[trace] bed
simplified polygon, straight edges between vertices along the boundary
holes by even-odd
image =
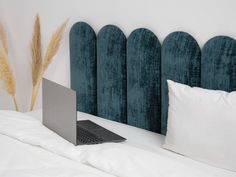
[[[209,40],[201,50],[196,41],[192,36],[184,32],[174,32],[167,36],[162,45],[155,34],[148,29],[142,28],[134,30],[127,39],[121,30],[113,25],[108,25],[102,28],[96,36],[91,26],[84,22],[78,22],[72,28],[70,34],[71,87],[77,92],[77,120],[88,119],[126,138],[124,143],[107,143],[96,145],[85,145],[76,147],[42,125],[42,109],[24,114],[11,111],[0,111],[0,176],[89,176],[111,176],[128,177],[132,176],[139,177],[184,177],[235,177],[236,173],[199,162],[179,154],[163,149],[162,147],[167,129],[168,109],[168,93],[166,80],[169,79],[192,86],[197,86],[210,89],[218,89],[228,91],[236,91],[236,40],[226,36],[218,36]]]
[[[89,119],[127,138],[126,142],[118,144],[112,143],[108,143],[97,145],[87,145],[75,147],[54,133],[39,124],[42,118],[42,111],[38,110],[25,114],[8,113],[5,120],[1,113],[0,139],[1,143],[0,152],[1,159],[0,164],[0,176],[7,176],[68,176],[128,176],[188,176],[231,177],[235,176],[235,172],[228,171],[198,162],[185,157],[163,149],[161,146],[164,140],[164,136],[145,130],[120,123],[108,120],[84,113],[78,111],[78,120]]]

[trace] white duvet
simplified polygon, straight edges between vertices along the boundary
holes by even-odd
[[[112,175],[91,167],[71,160],[47,151],[45,145],[45,149],[41,148],[36,144],[41,140],[39,139],[48,136],[42,132],[42,135],[38,130],[42,127],[38,121],[33,118],[26,116],[23,114],[7,111],[0,111],[0,127],[1,131],[0,136],[0,177],[112,177]],[[42,145],[48,141],[42,142]],[[32,132],[32,136],[30,135]]]
[[[34,176],[49,176],[51,177],[56,176],[58,177],[63,176],[67,177],[76,176],[100,176],[137,177],[207,177],[218,176],[215,174],[210,173],[206,170],[200,170],[164,155],[148,151],[125,144],[105,143],[106,144],[83,146],[75,146],[65,140],[56,134],[44,127],[41,122],[34,118],[21,113],[17,113],[12,111],[0,111],[0,176],[8,176],[12,177],[17,175],[17,177]],[[234,172],[228,172],[226,176],[235,176]]]

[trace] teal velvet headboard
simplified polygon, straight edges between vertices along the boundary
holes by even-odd
[[[156,35],[148,29],[142,28],[134,30],[127,38],[119,28],[113,25],[104,26],[97,35],[91,27],[86,22],[79,22],[73,25],[70,34],[70,50],[71,72],[71,88],[77,91],[77,110],[112,120],[117,121],[156,132],[166,134],[168,111],[168,92],[166,80],[169,79],[192,86],[198,86],[210,89],[218,89],[228,91],[236,90],[236,40],[225,36],[218,36],[211,39],[205,44],[202,51],[194,38],[186,32],[173,32],[166,37],[161,45]]]

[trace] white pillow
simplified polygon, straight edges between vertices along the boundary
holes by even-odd
[[[195,87],[191,87],[168,80],[169,96],[168,122],[167,129],[167,133],[165,141],[164,148],[206,163],[213,165],[217,167],[224,168],[229,170],[236,171],[236,92],[229,93],[222,91],[209,90]]]

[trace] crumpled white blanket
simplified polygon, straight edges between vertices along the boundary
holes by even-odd
[[[129,177],[133,176],[138,177],[205,177],[211,177],[212,175],[205,171],[200,171],[184,164],[174,159],[171,159],[163,155],[147,151],[121,143],[120,144],[112,143],[106,143],[98,145],[91,145],[75,146],[62,138],[42,125],[42,123],[37,120],[22,113],[11,111],[0,111],[0,134],[3,134],[18,140],[22,142],[41,147],[46,150],[76,161],[86,164],[110,174],[121,177]]]
[[[84,164],[80,163],[58,155],[56,153],[52,153],[45,149],[50,147],[50,144],[47,144],[44,149],[36,145],[40,140],[36,138],[44,137],[42,133],[39,137],[37,134],[37,129],[38,125],[41,126],[40,122],[35,121],[35,120],[24,115],[13,112],[5,111],[0,111],[0,126],[3,133],[0,133],[0,176],[3,177],[111,177],[113,176],[100,170]],[[12,127],[17,131],[10,131]],[[27,136],[31,132],[33,136]],[[47,142],[41,142],[43,146]],[[33,146],[29,144],[28,143],[34,144]],[[33,135],[35,132],[35,138]],[[6,134],[7,136],[3,135]]]

